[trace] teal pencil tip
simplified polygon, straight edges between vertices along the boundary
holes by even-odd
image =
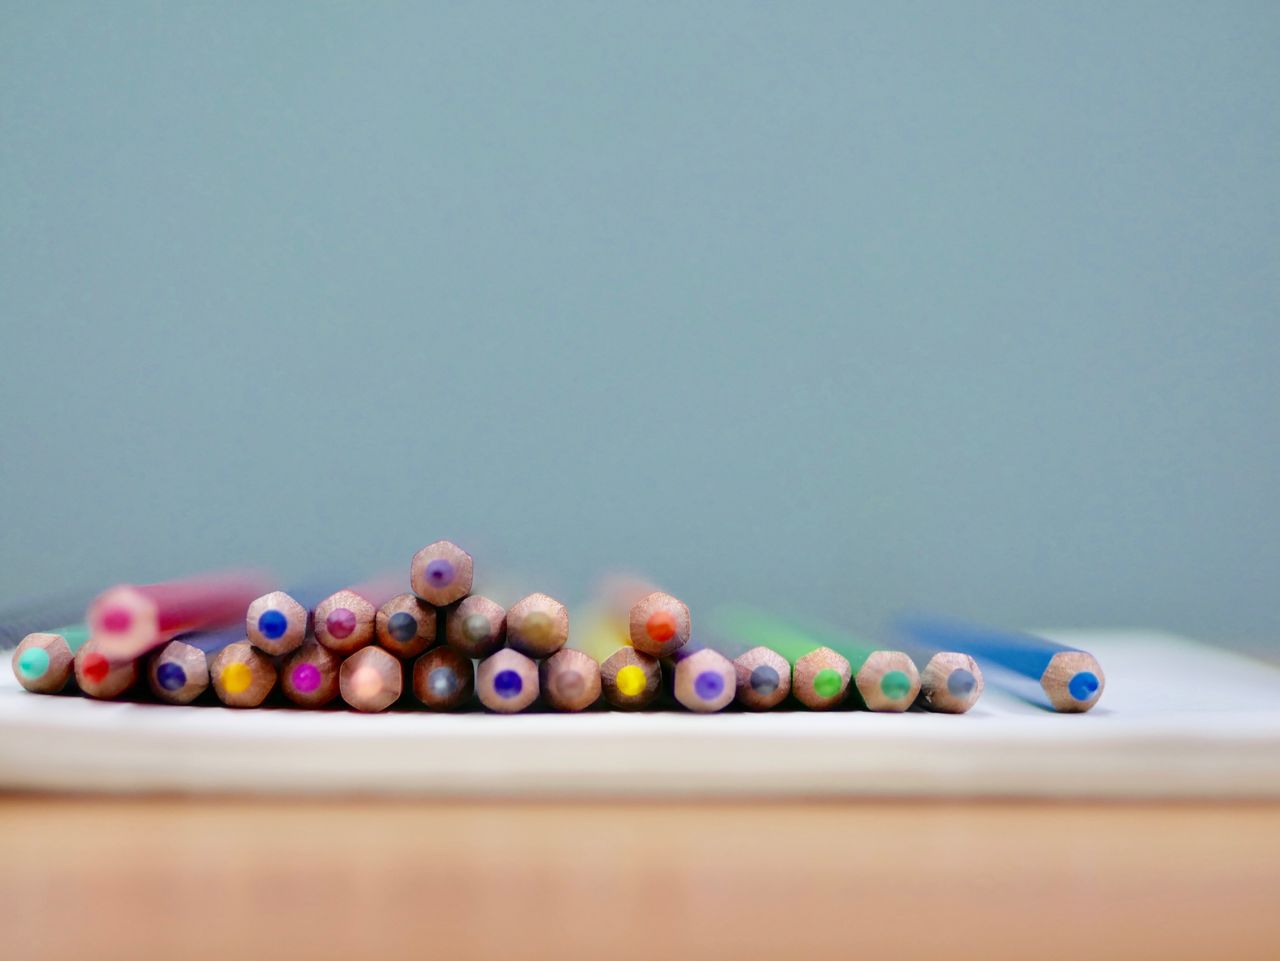
[[[50,660],[47,651],[42,648],[32,647],[24,651],[19,655],[18,668],[23,677],[28,680],[37,680],[45,674],[49,667]]]

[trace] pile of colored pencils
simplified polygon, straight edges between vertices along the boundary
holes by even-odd
[[[90,698],[148,697],[179,706],[203,700],[245,709],[276,701],[307,710],[341,704],[364,713],[415,702],[433,711],[475,707],[506,715],[536,707],[572,713],[602,703],[623,711],[667,705],[707,714],[735,704],[759,712],[793,701],[815,711],[843,706],[895,713],[914,707],[939,713],[965,713],[980,699],[986,671],[999,685],[1059,712],[1086,712],[1101,696],[1104,675],[1092,655],[1036,637],[919,618],[898,621],[894,647],[877,646],[837,630],[799,624],[740,606],[715,611],[708,632],[693,642],[689,606],[650,584],[633,580],[611,582],[589,607],[575,613],[572,637],[568,608],[545,593],[530,594],[508,607],[473,591],[473,558],[451,541],[437,541],[415,553],[406,590],[402,577],[383,576],[334,591],[331,584],[280,590],[260,573],[228,572],[151,585],[114,587],[93,598],[79,623],[83,601],[63,600],[27,609],[0,626],[10,635],[25,633],[12,658],[14,674],[28,691],[53,695],[72,687]],[[37,618],[70,626],[28,630]]]

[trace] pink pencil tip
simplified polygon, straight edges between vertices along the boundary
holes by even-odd
[[[103,630],[110,633],[122,633],[128,631],[132,624],[132,613],[124,607],[110,607],[103,612],[100,623]]]

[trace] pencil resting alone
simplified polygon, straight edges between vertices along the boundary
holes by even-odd
[[[1106,679],[1093,655],[1037,636],[921,616],[899,617],[882,644],[841,630],[738,604],[719,606],[695,629],[689,605],[645,579],[611,578],[574,610],[542,591],[512,600],[473,593],[474,558],[455,543],[441,539],[414,553],[408,575],[381,574],[348,584],[307,582],[283,590],[270,576],[251,570],[224,571],[149,585],[115,585],[94,596],[23,604],[0,617],[0,643],[20,638],[12,658],[13,672],[26,691],[47,696],[73,691],[93,699],[148,699],[175,706],[275,707],[302,710],[342,707],[367,714],[402,708],[429,711],[483,710],[503,716],[537,709],[571,713],[595,710],[767,711],[782,708],[963,714],[977,704],[987,683],[1058,713],[1085,713],[1100,700]]]

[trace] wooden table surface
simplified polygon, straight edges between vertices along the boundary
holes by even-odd
[[[552,802],[69,798],[20,795],[0,797],[0,909],[11,944],[4,958],[356,959],[423,958],[815,958],[819,957],[1031,959],[1125,957],[1210,960],[1280,957],[1280,804],[1118,804],[974,802]]]

